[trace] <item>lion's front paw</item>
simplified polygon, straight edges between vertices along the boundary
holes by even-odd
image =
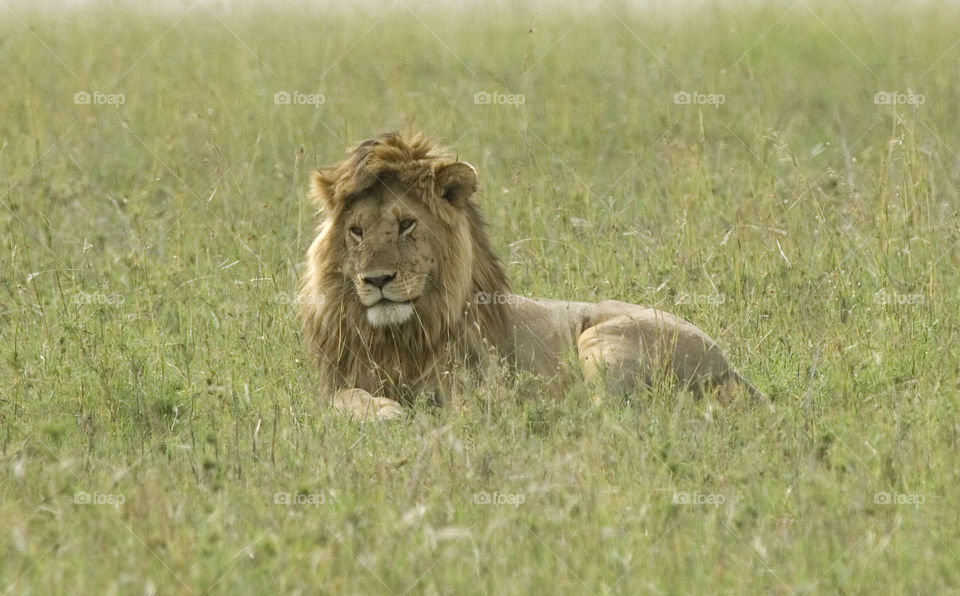
[[[383,420],[391,420],[398,419],[404,416],[404,411],[401,405],[397,402],[387,398],[377,397],[372,400],[372,408],[376,419]]]
[[[361,421],[393,420],[403,417],[404,411],[400,403],[387,398],[373,396],[364,390],[355,388],[339,391],[334,400],[334,407],[339,411],[351,414],[355,418]]]

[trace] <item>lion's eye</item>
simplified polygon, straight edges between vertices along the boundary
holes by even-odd
[[[400,234],[406,234],[412,231],[417,223],[413,220],[409,219],[404,219],[399,224],[399,230]]]
[[[349,230],[352,237],[359,241],[362,237],[362,229],[358,226],[352,226]]]

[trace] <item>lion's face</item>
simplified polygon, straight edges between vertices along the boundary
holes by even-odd
[[[447,225],[434,216],[410,190],[405,191],[394,185],[378,185],[354,202],[351,208],[343,215],[342,239],[346,247],[343,273],[351,282],[361,303],[365,307],[368,322],[376,328],[404,324],[414,318],[418,304],[426,295],[438,291],[438,239],[446,236],[442,232]]]

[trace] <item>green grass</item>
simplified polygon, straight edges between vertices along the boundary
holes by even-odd
[[[97,7],[42,14],[18,4],[0,8],[0,297],[0,593],[530,593],[548,586],[551,593],[934,593],[960,590],[958,243],[960,10],[946,3],[760,3],[642,11],[608,2],[547,8],[478,5],[458,11],[404,2],[352,12],[282,9],[161,11]],[[725,406],[657,392],[594,408],[583,385],[557,402],[538,396],[536,379],[505,377],[438,410],[422,407],[398,424],[360,426],[335,417],[318,394],[316,378],[304,361],[294,300],[302,260],[317,220],[305,197],[310,168],[339,160],[348,143],[409,125],[438,136],[479,169],[493,239],[520,293],[566,298],[631,300],[678,312],[717,338],[740,369],[775,398],[775,413],[740,402]],[[321,106],[274,104],[279,91],[324,94]],[[876,105],[876,92],[922,93],[923,104]],[[523,105],[477,105],[475,92],[523,95]],[[123,105],[73,103],[77,91],[123,95]],[[676,92],[722,95],[723,104],[676,105]],[[81,491],[113,504],[75,504]],[[486,492],[510,503],[478,505]],[[288,492],[301,504],[276,504]]]

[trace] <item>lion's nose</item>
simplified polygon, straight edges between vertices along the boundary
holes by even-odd
[[[368,277],[364,277],[363,279],[365,283],[375,286],[377,288],[382,290],[386,284],[393,280],[397,276],[394,274],[387,274],[389,275],[384,275]]]

